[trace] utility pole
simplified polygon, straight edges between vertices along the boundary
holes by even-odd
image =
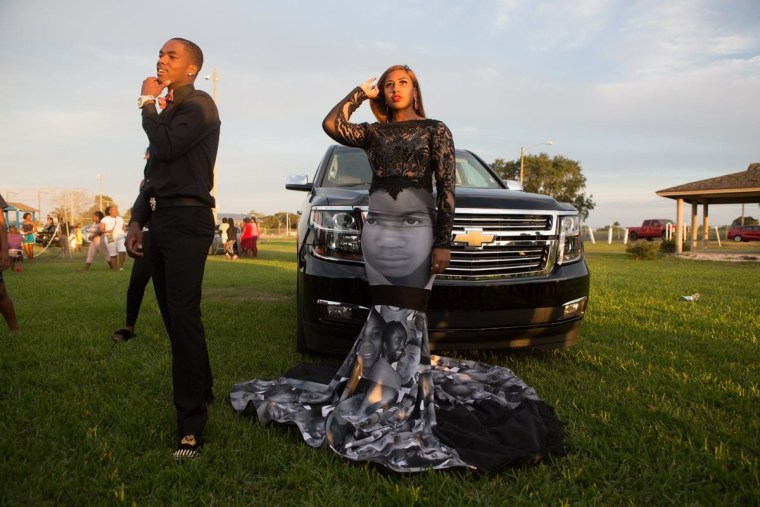
[[[102,213],[103,209],[103,175],[101,174],[97,174],[97,178],[99,181],[99,209]]]
[[[213,178],[212,195],[215,202],[215,206],[213,210],[213,215],[215,225],[218,218],[217,209],[218,211],[217,196],[217,166],[215,161],[213,174]],[[217,83],[219,79],[218,74],[217,68],[215,67],[212,75],[205,76],[205,80],[212,80],[212,96],[215,103],[218,108],[217,89]]]
[[[527,148],[521,146],[520,155],[520,173],[519,177],[520,177],[519,181],[521,186],[523,186],[524,174],[524,155]],[[546,145],[551,146],[553,143],[553,141],[547,141],[526,147],[529,148],[542,145]]]

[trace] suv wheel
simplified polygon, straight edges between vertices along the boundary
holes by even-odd
[[[735,235],[733,239],[734,239],[735,242],[740,242],[742,241],[742,237],[739,235]]]
[[[634,232],[630,232],[629,235],[629,240],[632,241],[637,241],[638,237],[636,233]]]

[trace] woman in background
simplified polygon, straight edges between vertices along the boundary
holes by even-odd
[[[12,271],[18,272],[22,271],[23,255],[23,249],[24,237],[19,233],[17,228],[12,224],[7,235],[8,251],[10,262],[10,267]]]
[[[98,252],[102,254],[108,263],[109,268],[113,270],[115,266],[115,262],[112,258],[103,237],[100,224],[105,215],[100,211],[96,211],[93,215],[93,224],[90,225],[87,232],[88,236],[89,244],[85,266],[78,271],[88,271]]]
[[[252,239],[252,235],[253,229],[251,225],[251,220],[248,216],[243,219],[243,225],[240,238],[241,254],[242,257],[252,257],[253,243]]]
[[[251,249],[252,253],[252,257],[256,258],[258,254],[257,246],[257,242],[260,235],[260,229],[258,225],[256,217],[251,217],[252,241],[251,240],[252,247]]]
[[[34,254],[34,245],[36,241],[37,225],[33,222],[31,213],[26,212],[23,216],[22,230],[24,235],[24,250],[29,260],[33,260]]]
[[[234,223],[234,218],[227,218],[227,222],[228,226],[227,231],[227,240],[225,243],[225,256],[231,260],[237,260],[238,256],[235,251],[237,240],[237,229]]]

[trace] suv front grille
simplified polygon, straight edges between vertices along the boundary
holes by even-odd
[[[451,246],[451,263],[447,270],[439,278],[451,280],[467,280],[496,279],[512,277],[538,276],[546,273],[552,269],[556,255],[557,240],[553,233],[555,218],[553,214],[506,213],[502,210],[488,210],[482,211],[456,210],[453,231],[454,239]]]
[[[492,232],[496,231],[503,232],[544,231],[551,231],[553,227],[553,215],[531,214],[502,214],[480,213],[461,213],[457,210],[455,215],[454,226],[455,229],[461,229],[473,227],[481,228],[485,231]]]

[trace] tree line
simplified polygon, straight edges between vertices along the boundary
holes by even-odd
[[[524,155],[523,160],[523,189],[527,192],[549,195],[558,201],[572,204],[578,211],[584,222],[595,205],[592,194],[586,195],[586,179],[582,172],[581,163],[559,155],[550,158],[545,152],[537,155]],[[498,157],[491,165],[494,170],[503,179],[520,181],[520,160],[506,160]]]
[[[105,212],[106,207],[113,205],[119,205],[108,195],[93,195],[80,190],[66,190],[59,193],[55,198],[55,207],[48,215],[55,218],[57,222],[69,223],[73,226],[78,224],[84,226],[89,225],[94,212],[99,211]],[[279,232],[284,233],[289,226],[292,231],[296,229],[300,216],[294,213],[282,211],[269,215],[251,210],[247,216],[256,218],[259,226],[267,232],[275,234]],[[128,223],[131,216],[131,208],[118,208],[123,219]],[[220,221],[225,215],[219,214]],[[45,218],[39,217],[43,223]]]

